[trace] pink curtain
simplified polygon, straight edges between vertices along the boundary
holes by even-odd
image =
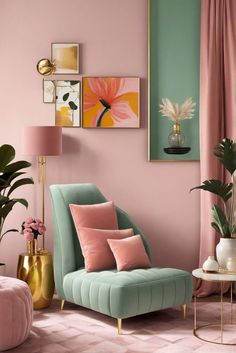
[[[213,154],[213,148],[222,138],[227,137],[233,139],[235,138],[234,130],[235,122],[235,101],[236,103],[234,74],[235,68],[235,39],[234,22],[236,21],[235,10],[235,0],[201,0],[201,27],[200,60],[200,164],[200,174],[201,182],[207,179],[215,178],[220,179],[224,178],[223,171],[217,159]],[[203,263],[209,255],[214,255],[216,244],[219,239],[211,225],[211,208],[213,203],[217,201],[214,196],[207,192],[201,191],[201,216],[199,266],[201,267]],[[205,296],[218,291],[218,284],[204,281],[199,281],[197,285],[196,292],[197,296]]]

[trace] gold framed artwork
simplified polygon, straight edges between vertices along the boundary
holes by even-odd
[[[55,125],[65,127],[80,127],[81,125],[81,82],[77,80],[43,80],[43,103],[55,103]]]
[[[83,90],[83,101],[82,105],[83,109],[82,126],[84,128],[140,128],[140,79],[137,77],[84,77],[82,82]]]
[[[77,43],[52,43],[51,56],[52,63],[55,65],[55,69],[54,74],[78,74],[79,72],[79,44]]]
[[[55,125],[65,127],[80,127],[80,95],[81,91],[80,86],[80,81],[74,81],[57,81],[55,88],[55,94],[56,98],[55,105]]]

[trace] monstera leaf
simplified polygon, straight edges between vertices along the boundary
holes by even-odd
[[[15,152],[14,148],[10,145],[5,144],[5,145],[0,146],[0,172],[2,172],[7,165],[15,158]]]
[[[214,149],[214,154],[221,162],[224,166],[230,173],[232,176],[236,168],[236,143],[235,143],[231,140],[227,138],[224,138]]]
[[[212,207],[212,211],[213,221],[211,225],[222,237],[229,238],[233,237],[236,233],[236,226],[234,221],[235,207],[235,198],[233,190],[234,186],[233,183],[226,183],[222,181],[214,179],[203,181],[202,185],[195,187],[190,190],[199,189],[210,192],[218,196],[223,200],[225,213],[219,206],[215,205]],[[224,138],[218,143],[214,149],[214,154],[219,160],[225,169],[230,173],[233,181],[233,175],[236,170],[236,144],[234,141],[227,138]]]
[[[27,208],[28,204],[27,200],[23,198],[12,198],[11,194],[18,188],[24,185],[30,184],[34,183],[32,178],[19,178],[26,173],[18,170],[20,170],[27,168],[31,165],[29,162],[23,160],[12,162],[15,157],[15,149],[10,145],[5,144],[5,145],[0,146],[0,242],[5,234],[9,232],[18,231],[15,229],[9,229],[3,233],[3,227],[6,219],[9,214],[12,210],[15,204],[21,204]]]
[[[207,191],[208,191],[219,196],[226,202],[230,199],[232,195],[232,191],[233,185],[232,183],[224,183],[219,180],[211,179],[212,180],[208,180],[204,181],[202,185],[195,187],[190,190],[191,191],[195,189],[201,189]]]

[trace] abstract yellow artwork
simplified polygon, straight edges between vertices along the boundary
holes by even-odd
[[[64,44],[54,43],[52,45],[52,61],[55,66],[55,74],[74,74],[79,73],[79,44],[75,43]]]

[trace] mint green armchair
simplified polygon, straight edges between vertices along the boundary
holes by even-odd
[[[62,302],[62,309],[65,300],[110,316],[118,319],[118,333],[121,333],[121,327],[122,319],[166,308],[182,305],[185,311],[186,304],[190,302],[192,297],[192,279],[191,274],[185,271],[171,268],[161,268],[139,269],[119,272],[115,269],[97,272],[91,272],[87,273],[84,268],[84,260],[69,208],[69,203],[78,204],[88,204],[101,203],[107,200],[94,184],[69,184],[65,185],[50,185],[50,191],[52,200],[54,233],[54,270],[55,282],[57,293]],[[117,207],[118,224],[120,229],[129,228],[133,228],[135,234],[140,234],[143,240],[144,245],[148,255],[150,258],[150,251],[143,233],[124,211]]]

